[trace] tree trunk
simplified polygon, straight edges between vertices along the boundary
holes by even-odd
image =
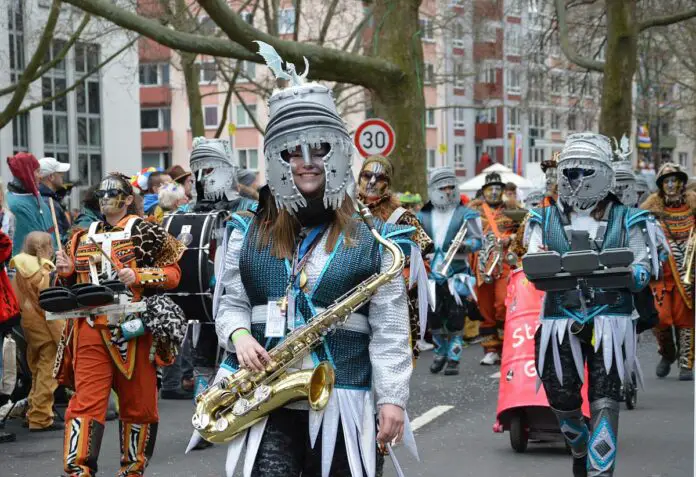
[[[190,114],[190,125],[192,133],[192,137],[205,136],[205,131],[202,102],[199,83],[200,79],[200,66],[196,61],[196,54],[183,52],[180,52],[181,57],[182,69],[185,80],[185,84]]]
[[[619,139],[625,134],[630,137],[631,131],[632,107],[632,82],[636,70],[637,58],[637,37],[638,33],[636,16],[637,0],[606,0],[607,22],[607,41],[599,129],[602,134]]]
[[[398,66],[405,73],[398,82],[386,81],[372,91],[372,104],[375,115],[385,120],[394,128],[396,136],[395,150],[390,155],[395,167],[395,174],[392,189],[400,192],[409,191],[425,194],[427,189],[424,117],[425,111],[425,104],[422,81],[423,77],[423,53],[421,40],[419,34],[419,8],[422,0],[404,0],[397,3],[389,0],[375,0],[374,5],[374,19],[375,30],[372,40],[372,44],[367,46],[370,55],[381,58]]]

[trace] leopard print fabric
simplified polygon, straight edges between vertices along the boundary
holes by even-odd
[[[163,267],[177,263],[186,249],[185,245],[177,240],[161,227],[155,224],[142,220],[138,220],[132,227],[131,238],[135,252],[136,262],[140,268],[152,268]]]
[[[431,252],[434,245],[432,240],[425,231],[417,218],[413,212],[406,210],[402,215],[397,222],[398,224],[412,226],[416,228],[416,229],[411,236],[411,240],[420,248],[422,256]]]

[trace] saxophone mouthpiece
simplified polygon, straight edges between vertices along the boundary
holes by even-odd
[[[354,199],[354,205],[357,212],[358,212],[365,223],[371,230],[374,229],[374,218],[369,208],[364,204],[357,199]]]

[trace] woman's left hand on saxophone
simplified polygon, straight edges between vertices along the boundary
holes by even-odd
[[[379,430],[375,440],[384,445],[394,442],[399,442],[402,440],[404,427],[404,410],[399,406],[392,404],[384,404],[380,407],[379,418]]]

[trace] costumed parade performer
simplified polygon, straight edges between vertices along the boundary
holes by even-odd
[[[573,476],[608,477],[613,475],[617,451],[619,403],[624,380],[640,370],[635,365],[636,339],[632,323],[633,307],[632,294],[647,286],[651,273],[659,264],[656,242],[656,224],[648,212],[621,205],[610,191],[614,188],[613,152],[609,138],[598,134],[582,133],[568,136],[558,162],[558,203],[531,210],[525,237],[528,253],[524,260],[524,272],[537,287],[547,291],[535,339],[536,370],[573,457]],[[585,365],[588,370],[591,421],[589,429],[581,410],[581,390],[585,377]],[[620,256],[621,265],[599,266],[587,271],[587,263],[605,257]],[[596,270],[606,275],[613,272],[611,284],[601,288],[590,286]],[[556,270],[560,269],[561,257],[566,278],[557,277]],[[549,275],[545,260],[554,262]],[[538,278],[540,271],[546,282],[546,289]]]
[[[429,371],[437,374],[446,366],[445,375],[458,375],[460,357],[463,347],[463,334],[465,323],[465,316],[475,316],[475,295],[473,291],[475,284],[466,254],[477,251],[481,246],[481,221],[478,213],[460,204],[455,169],[444,167],[433,170],[430,174],[428,184],[429,201],[418,214],[418,218],[429,236],[433,238],[434,250],[430,262],[430,295],[434,300],[434,304],[429,311],[428,320],[435,346],[435,356]]]
[[[105,220],[93,222],[87,230],[79,230],[70,239],[65,250],[57,253],[57,270],[66,285],[72,283],[96,285],[110,283],[116,278],[130,291],[132,302],[145,301],[145,311],[129,314],[99,315],[67,320],[58,352],[56,373],[61,383],[76,389],[65,414],[64,471],[70,477],[95,475],[110,391],[113,386],[120,399],[120,431],[121,457],[120,476],[142,476],[154,449],[159,417],[157,403],[156,366],[165,366],[173,362],[183,335],[185,323],[181,309],[161,293],[166,289],[174,288],[180,280],[180,270],[177,263],[186,247],[160,227],[131,214],[134,197],[133,189],[127,177],[110,173],[100,183],[95,193]]]
[[[520,223],[506,212],[517,208],[517,203],[507,204],[503,199],[503,190],[505,186],[499,173],[491,172],[485,176],[485,181],[482,187],[483,200],[479,199],[472,202],[471,207],[480,213],[483,229],[483,244],[475,259],[477,286],[476,290],[480,312],[484,319],[479,328],[482,339],[481,344],[484,350],[484,356],[480,362],[483,365],[495,365],[501,362],[503,331],[506,312],[505,299],[507,295],[507,282],[512,266],[517,264],[518,257],[511,252],[510,247]],[[520,220],[524,217],[522,213]]]
[[[327,86],[305,82],[290,63],[283,72],[280,58],[271,46],[259,42],[262,54],[277,77],[288,79],[292,86],[274,92],[269,101],[270,116],[264,142],[268,188],[260,193],[260,206],[257,214],[234,214],[223,270],[215,323],[220,341],[229,352],[213,385],[196,398],[197,409],[192,421],[198,433],[215,442],[230,442],[227,458],[227,475],[231,477],[245,443],[244,476],[376,476],[378,471],[377,441],[385,445],[407,433],[406,444],[416,449],[405,413],[412,370],[406,288],[401,273],[403,254],[398,246],[385,239],[354,215],[354,205],[346,190],[351,183],[352,142]],[[376,222],[376,227],[393,240],[407,240],[414,229]],[[287,381],[311,374],[315,376],[311,394],[305,395]],[[301,367],[305,374],[272,374],[279,369]],[[272,392],[274,400],[257,407],[253,402]],[[227,386],[240,387],[243,397],[231,396]],[[326,392],[332,376],[336,377],[333,392]],[[229,409],[224,402],[231,397],[236,401]],[[336,300],[354,303],[345,309]],[[336,327],[332,324],[345,318],[347,322]],[[228,409],[218,414],[218,404]],[[379,414],[377,430],[374,414]]]
[[[556,201],[558,196],[557,175],[557,164],[560,152],[553,153],[552,159],[547,159],[541,162],[540,166],[545,177],[545,195],[544,206],[552,205]]]
[[[665,163],[658,172],[656,181],[659,191],[650,195],[643,203],[641,207],[653,213],[659,221],[669,246],[670,256],[663,264],[661,277],[651,283],[660,322],[655,331],[658,343],[658,351],[661,357],[656,369],[657,376],[661,378],[666,377],[670,372],[672,364],[678,359],[680,381],[693,381],[694,349],[694,269],[696,263],[694,256],[696,245],[696,192],[685,190],[688,176],[677,164]]]
[[[413,212],[401,206],[399,200],[390,188],[394,174],[394,167],[390,159],[376,154],[365,159],[359,175],[358,186],[358,196],[361,202],[367,206],[374,217],[386,223],[410,226],[416,229],[410,239],[418,246],[411,249],[403,250],[407,257],[407,262],[404,269],[404,276],[409,294],[409,307],[411,322],[411,344],[414,354],[414,359],[418,357],[418,342],[425,334],[427,322],[428,298],[427,294],[428,278],[422,257],[432,251],[433,243]]]

